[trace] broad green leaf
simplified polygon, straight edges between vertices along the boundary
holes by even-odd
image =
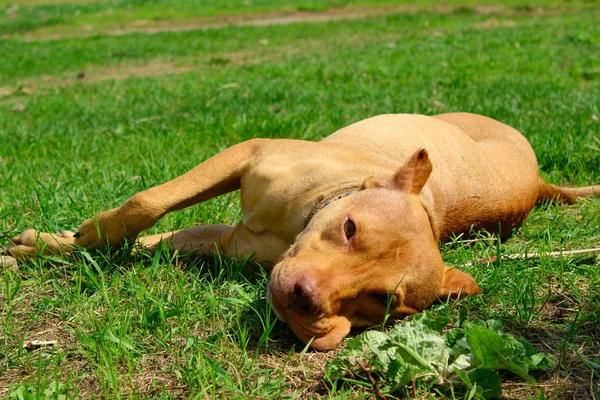
[[[388,367],[388,372],[387,376],[390,381],[390,392],[394,392],[400,389],[410,383],[412,379],[412,370],[409,364],[406,364],[402,358],[391,361]]]
[[[363,344],[362,348],[363,354],[367,348],[368,350],[366,356],[370,358],[377,357],[378,360],[385,364],[389,364],[389,362],[394,358],[395,351],[391,352],[384,350],[384,345],[389,342],[390,339],[388,335],[385,333],[377,331],[366,331],[362,336],[360,343]]]
[[[432,371],[436,371],[443,374],[447,369],[450,354],[443,336],[439,333],[431,329],[423,323],[423,318],[418,319],[408,320],[404,323],[398,324],[390,331],[390,340],[385,346],[387,349],[396,347],[399,355],[408,363],[427,368]]]
[[[345,373],[350,372],[361,375],[362,371],[357,361],[368,360],[368,366],[375,366],[375,372],[383,372],[384,367],[390,363],[393,358],[389,351],[381,349],[382,347],[389,339],[388,334],[377,331],[368,331],[355,338],[349,340],[346,348],[340,352],[337,358],[327,363],[325,373],[325,379],[333,381],[342,377]]]
[[[444,336],[446,341],[446,343],[449,348],[453,348],[458,340],[462,338],[464,338],[464,329],[452,329],[446,332]]]
[[[482,327],[488,330],[490,330],[498,334],[502,334],[503,328],[502,323],[498,320],[493,319],[484,321],[484,320],[477,319],[472,321],[465,322],[463,328],[468,329],[476,327]]]
[[[530,371],[551,370],[555,368],[557,364],[557,360],[552,356],[548,354],[539,353],[532,347],[530,343],[523,339],[518,339],[523,346],[525,350],[526,361],[528,365]]]
[[[436,332],[441,333],[446,326],[450,323],[451,319],[450,317],[443,315],[438,315],[434,317],[432,313],[428,311],[423,312],[409,318],[408,321],[413,323],[417,325],[421,324],[425,327]]]
[[[528,368],[527,364],[524,360],[525,350],[521,344],[510,335],[501,336],[496,332],[480,327],[474,327],[466,331],[466,338],[474,357],[474,365],[481,368],[496,370],[507,370],[512,372],[528,382],[535,383],[535,379],[528,374]],[[516,346],[520,344],[521,348],[520,354]]]
[[[478,368],[468,373],[469,378],[472,382],[478,386],[483,389],[482,397],[485,399],[495,399],[500,397],[501,393],[501,380],[499,374],[495,371],[488,369]]]
[[[460,370],[464,370],[468,369],[472,366],[473,362],[471,354],[462,354],[456,358],[449,366],[448,369],[449,371]]]
[[[459,378],[465,385],[470,390],[467,398],[472,399],[495,399],[500,397],[501,393],[501,381],[498,372],[487,369],[479,368],[469,372],[463,371],[455,371]]]
[[[468,390],[468,394],[465,398],[468,400],[474,399],[478,399],[482,398],[483,389],[472,382],[468,375],[466,371],[462,370],[456,370],[455,372],[457,376],[463,383]]]
[[[445,340],[450,350],[451,357],[457,357],[463,355],[471,354],[471,350],[465,337],[464,331],[459,331],[460,337],[457,334],[458,339],[453,339],[450,345],[448,339]]]
[[[332,382],[342,377],[347,382],[369,386],[370,384],[363,367],[368,368],[372,378],[376,379],[383,393],[391,395],[415,381],[424,381],[442,384],[459,378],[466,387],[465,398],[487,399],[500,397],[501,391],[501,380],[497,371],[502,370],[510,371],[531,383],[536,382],[529,374],[529,370],[552,369],[557,363],[550,355],[537,353],[527,341],[502,332],[501,322],[494,320],[478,320],[463,323],[464,328],[451,329],[442,336],[441,331],[450,323],[447,317],[432,317],[431,313],[426,312],[406,319],[392,328],[388,333],[368,331],[357,337],[349,340],[346,348],[339,353],[338,357],[327,364],[325,378]]]
[[[557,364],[557,360],[549,354],[538,353],[533,355],[527,360],[530,371],[539,371],[543,370],[547,371],[555,368]]]

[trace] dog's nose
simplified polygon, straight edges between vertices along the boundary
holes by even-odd
[[[319,310],[320,306],[314,286],[309,280],[304,277],[300,277],[293,286],[290,295],[290,304],[292,309],[296,312],[302,314],[314,314]]]

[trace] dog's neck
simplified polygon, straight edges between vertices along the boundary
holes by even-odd
[[[319,201],[315,205],[308,215],[305,222],[305,228],[311,220],[318,212],[332,203],[336,201],[351,195],[355,193],[358,189],[355,190],[351,189],[346,189],[341,191],[337,191],[324,197]]]
[[[356,193],[362,189],[359,187],[347,187],[347,188],[334,191],[328,194],[325,194],[320,197],[307,216],[305,221],[304,228],[306,228],[313,217],[320,211],[332,203]],[[436,241],[439,241],[440,237],[440,228],[438,219],[435,212],[435,207],[430,190],[426,187],[421,194],[421,203],[428,217],[432,231],[433,236]]]

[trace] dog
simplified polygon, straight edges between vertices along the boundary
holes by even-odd
[[[444,265],[437,243],[474,229],[485,229],[505,237],[521,224],[538,201],[546,199],[573,203],[578,196],[598,196],[600,185],[574,189],[550,185],[539,177],[536,157],[529,143],[517,130],[487,117],[465,113],[451,113],[432,116],[405,114],[381,115],[352,124],[317,142],[281,139],[254,139],[235,145],[212,157],[178,178],[136,194],[119,207],[103,212],[84,222],[75,233],[66,231],[53,234],[27,230],[12,240],[7,249],[9,255],[21,259],[37,254],[66,254],[79,245],[87,249],[119,245],[137,240],[151,252],[163,241],[179,252],[220,253],[232,257],[254,256],[256,260],[273,264],[267,293],[275,313],[288,324],[301,341],[323,351],[334,349],[353,328],[381,324],[386,313],[399,317],[417,313],[429,307],[436,299],[475,294],[480,291],[473,278],[464,272]],[[164,215],[241,188],[242,220],[236,225],[202,225],[178,231],[138,238],[138,234],[151,227]]]

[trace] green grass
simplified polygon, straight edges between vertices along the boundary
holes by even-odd
[[[386,13],[394,6],[403,6],[409,9],[447,9],[447,4],[456,4],[463,12],[470,13],[472,6],[495,6],[495,10],[509,10],[522,13],[533,13],[541,7],[548,9],[563,9],[567,3],[570,8],[584,8],[594,7],[589,2],[579,0],[565,3],[546,0],[511,0],[507,1],[489,0],[481,1],[477,0],[447,1],[440,7],[437,0],[422,0],[419,5],[403,0],[290,0],[283,2],[275,2],[271,0],[156,0],[152,1],[128,0],[69,1],[51,0],[38,0],[12,1],[0,0],[0,37],[21,37],[32,39],[79,35],[93,35],[122,30],[142,30],[146,27],[167,26],[186,24],[201,26],[208,24],[222,23],[227,24],[233,19],[241,20],[268,15],[302,15],[302,13],[320,12],[336,9],[345,9],[350,11],[354,8],[379,7],[381,13]]]
[[[320,11],[338,7],[403,3],[392,0],[373,0],[361,1],[339,0],[295,0],[283,2],[274,2],[270,0],[213,0],[205,1],[185,0],[181,1],[163,0],[148,2],[136,0],[69,2],[61,4],[47,4],[43,1],[21,2],[16,2],[1,0],[0,11],[4,11],[4,16],[0,17],[0,33],[9,34],[40,30],[45,33],[50,32],[54,33],[68,31],[73,28],[80,28],[86,25],[94,27],[94,31],[122,27],[135,21],[185,21],[194,18],[203,18],[203,21],[217,21],[219,16],[250,15],[267,12],[287,13],[297,11]]]
[[[531,13],[531,2],[511,2],[510,8],[492,15],[479,12],[474,4],[439,13],[433,7],[419,12],[380,15],[349,21],[214,29],[22,42],[18,34],[47,25],[40,12],[64,18],[52,28],[72,34],[73,9],[81,9],[80,17],[90,18],[109,5],[138,19],[137,9],[161,13],[170,2],[122,2],[22,6],[12,26],[4,12],[11,5],[0,1],[0,31],[10,35],[0,43],[0,234],[8,238],[31,226],[41,230],[72,229],[95,213],[115,206],[138,191],[173,178],[226,147],[254,136],[318,139],[349,123],[380,113],[469,111],[491,116],[518,128],[533,143],[544,178],[555,184],[583,185],[600,182],[600,73],[596,59],[600,51],[600,7],[594,3],[563,3]],[[0,284],[0,396],[66,395],[70,397],[205,397],[228,398],[334,397],[370,398],[373,392],[358,385],[330,386],[322,380],[325,362],[336,355],[305,352],[289,329],[274,318],[265,300],[266,276],[243,274],[248,262],[217,258],[199,259],[166,253],[130,255],[122,251],[107,251],[61,259],[37,259],[13,271],[4,271]],[[454,318],[501,318],[509,332],[526,337],[538,350],[550,352],[562,361],[558,370],[537,376],[538,386],[505,376],[504,395],[520,398],[588,398],[599,392],[600,263],[594,255],[557,259],[549,257],[475,264],[465,269],[476,277],[483,295],[434,306],[433,311]],[[597,247],[600,242],[600,201],[586,199],[571,207],[548,204],[536,208],[521,230],[499,248],[495,240],[440,245],[446,262],[455,266],[497,254]],[[234,194],[165,217],[152,231],[157,232],[204,223],[231,222],[239,218],[238,196]],[[242,2],[182,3],[180,11],[192,6],[196,15],[246,12]],[[57,340],[59,344],[26,351],[23,345],[32,340]],[[281,9],[278,2],[252,2],[253,12]],[[417,397],[427,398],[428,387],[415,387]],[[297,1],[293,7],[316,3]]]

